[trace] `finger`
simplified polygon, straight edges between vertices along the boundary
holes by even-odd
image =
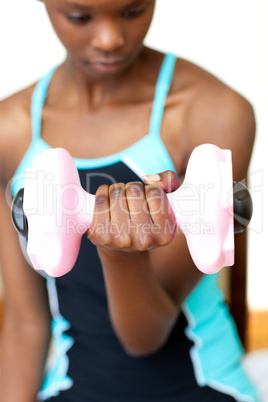
[[[106,185],[101,185],[97,190],[95,196],[95,204],[93,218],[91,226],[87,233],[88,238],[96,242],[98,238],[100,242],[102,240],[104,244],[109,244],[110,240],[109,231],[110,219],[110,214],[109,191],[109,187]]]
[[[153,224],[145,195],[144,185],[140,182],[135,182],[126,184],[126,190],[127,200],[131,217],[129,234],[130,232],[132,243],[132,247],[138,250],[144,251],[150,249],[154,244],[154,233],[152,233]]]
[[[127,202],[126,195],[125,185],[122,183],[116,183],[111,185],[109,189],[110,208],[111,224],[111,233],[113,237],[114,244],[118,247],[125,248],[129,248],[131,245],[131,239],[129,231],[129,227],[130,215]]]
[[[125,185],[122,183],[114,183],[116,184],[112,184],[109,188],[109,192],[110,208],[111,221],[115,222],[121,219],[125,219],[125,217],[129,218],[129,214],[125,191]]]
[[[159,245],[163,245],[168,244],[173,240],[176,229],[176,221],[174,213],[171,206],[165,193],[161,188],[150,185],[145,186],[145,190],[147,203],[150,213],[150,215],[154,223],[155,229],[155,233],[158,228],[158,239]]]
[[[131,182],[126,184],[126,194],[128,206],[130,217],[132,221],[147,222],[151,222],[150,214],[149,212],[145,195],[144,186],[141,182]]]
[[[165,193],[169,193],[175,191],[180,185],[178,177],[176,173],[170,170],[168,170],[157,174],[147,175],[143,176],[143,180],[144,180],[146,184],[150,184],[163,189]]]

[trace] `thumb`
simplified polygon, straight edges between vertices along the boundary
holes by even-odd
[[[178,177],[176,173],[170,170],[168,170],[158,174],[144,175],[143,178],[144,182],[149,185],[153,185],[161,188],[167,193],[169,193],[175,191],[180,185]]]

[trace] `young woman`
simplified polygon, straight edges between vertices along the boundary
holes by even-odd
[[[29,402],[39,400],[63,402],[152,401],[258,401],[256,391],[240,365],[242,350],[235,328],[217,284],[217,275],[203,276],[193,264],[183,235],[176,232],[173,214],[169,211],[165,193],[179,187],[176,172],[182,182],[190,154],[195,147],[203,143],[210,143],[232,150],[234,180],[245,178],[253,145],[255,128],[254,114],[248,102],[209,73],[187,61],[144,47],[143,40],[152,21],[155,0],[43,0],[54,29],[67,51],[67,57],[63,64],[53,69],[36,84],[1,102],[0,111],[1,215],[0,252],[4,292],[4,315],[1,340],[1,374],[0,399],[6,402]],[[61,147],[68,150],[74,158],[83,187],[97,196],[93,224],[83,239],[79,256],[73,271],[60,278],[45,278],[33,270],[22,253],[17,234],[11,223],[9,207],[5,198],[10,180],[12,197],[23,186],[22,173],[31,165],[33,156],[51,147]],[[51,329],[53,336],[53,360],[45,369]]]

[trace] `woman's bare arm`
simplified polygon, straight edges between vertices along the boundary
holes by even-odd
[[[5,200],[4,189],[1,187],[0,198],[0,248],[1,268],[4,292],[3,305],[3,315],[1,339],[1,354],[0,401],[11,402],[15,401],[26,402],[34,402],[38,391],[40,387],[50,334],[50,319],[44,279],[28,266],[20,251],[16,233],[11,224],[9,208]]]
[[[0,400],[7,402],[35,402],[42,379],[45,360],[50,337],[50,317],[45,280],[28,265],[21,252],[17,234],[11,222],[10,207],[6,198],[7,193],[10,203],[10,197],[7,187],[11,172],[16,164],[15,152],[10,152],[14,144],[15,134],[18,138],[17,145],[22,141],[22,134],[24,127],[24,119],[19,118],[23,113],[18,113],[18,106],[9,101],[1,103],[0,116],[0,215],[0,258],[1,274],[3,285],[3,314],[1,326],[0,344],[1,348],[0,361],[1,372],[0,377]],[[12,116],[13,110],[17,118]]]

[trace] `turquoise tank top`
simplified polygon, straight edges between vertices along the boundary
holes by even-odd
[[[224,296],[218,285],[218,274],[204,276],[182,305],[182,310],[187,323],[181,331],[191,345],[187,358],[191,364],[197,392],[208,387],[218,392],[215,400],[220,401],[219,394],[229,395],[238,401],[257,402],[258,398],[255,389],[249,380],[240,364],[243,350],[236,331],[235,325],[224,302]],[[82,402],[87,401],[79,392],[87,384],[74,385],[80,380],[75,377],[78,370],[86,371],[90,369],[88,364],[81,370],[81,364],[76,358],[80,340],[76,336],[79,327],[89,338],[93,328],[106,327],[105,334],[110,332],[105,303],[105,290],[99,273],[100,269],[96,261],[96,273],[92,272],[95,287],[85,287],[85,282],[75,276],[78,271],[84,269],[75,266],[72,271],[63,278],[46,278],[53,318],[52,329],[54,340],[55,357],[47,372],[39,397],[43,400],[65,401],[64,396],[70,392],[70,400]],[[176,170],[161,138],[161,126],[166,97],[169,91],[176,59],[174,55],[168,53],[164,58],[156,86],[152,109],[149,133],[125,150],[108,156],[94,159],[82,159],[74,158],[82,183],[87,172],[117,172],[113,175],[121,181],[127,180],[129,175],[123,176],[125,171],[132,172],[138,180],[144,175],[167,170]],[[23,187],[25,169],[31,165],[33,156],[51,147],[41,137],[42,120],[41,116],[51,78],[55,69],[53,69],[37,83],[32,96],[31,116],[32,120],[32,141],[20,164],[17,169],[12,181],[12,194],[15,195],[18,190]],[[84,323],[92,320],[91,329],[87,329],[86,323],[81,329],[77,314],[83,310],[81,304],[89,294],[95,297],[92,301],[93,309],[99,309],[96,299],[100,298],[103,309],[99,313],[101,325],[85,311]],[[174,364],[177,374],[178,393],[181,393],[182,385],[186,377],[183,366]],[[128,364],[135,373],[135,367],[122,355],[116,366]],[[114,338],[102,359],[112,350],[117,348]],[[98,370],[98,360],[94,361],[94,351],[90,350],[94,365],[94,371]],[[85,241],[81,255],[91,246]],[[106,401],[99,396],[88,400]],[[161,400],[167,402],[175,399],[164,398]],[[147,402],[151,400],[148,395],[143,399]],[[80,257],[78,264],[85,265]],[[94,388],[97,378],[90,385]],[[199,400],[208,400],[200,395]],[[184,400],[190,401],[186,393]],[[121,401],[118,393],[116,401]],[[155,396],[154,401],[162,401]],[[144,401],[139,395],[137,400]],[[155,388],[159,381],[155,380]],[[128,382],[127,378],[121,382]]]

